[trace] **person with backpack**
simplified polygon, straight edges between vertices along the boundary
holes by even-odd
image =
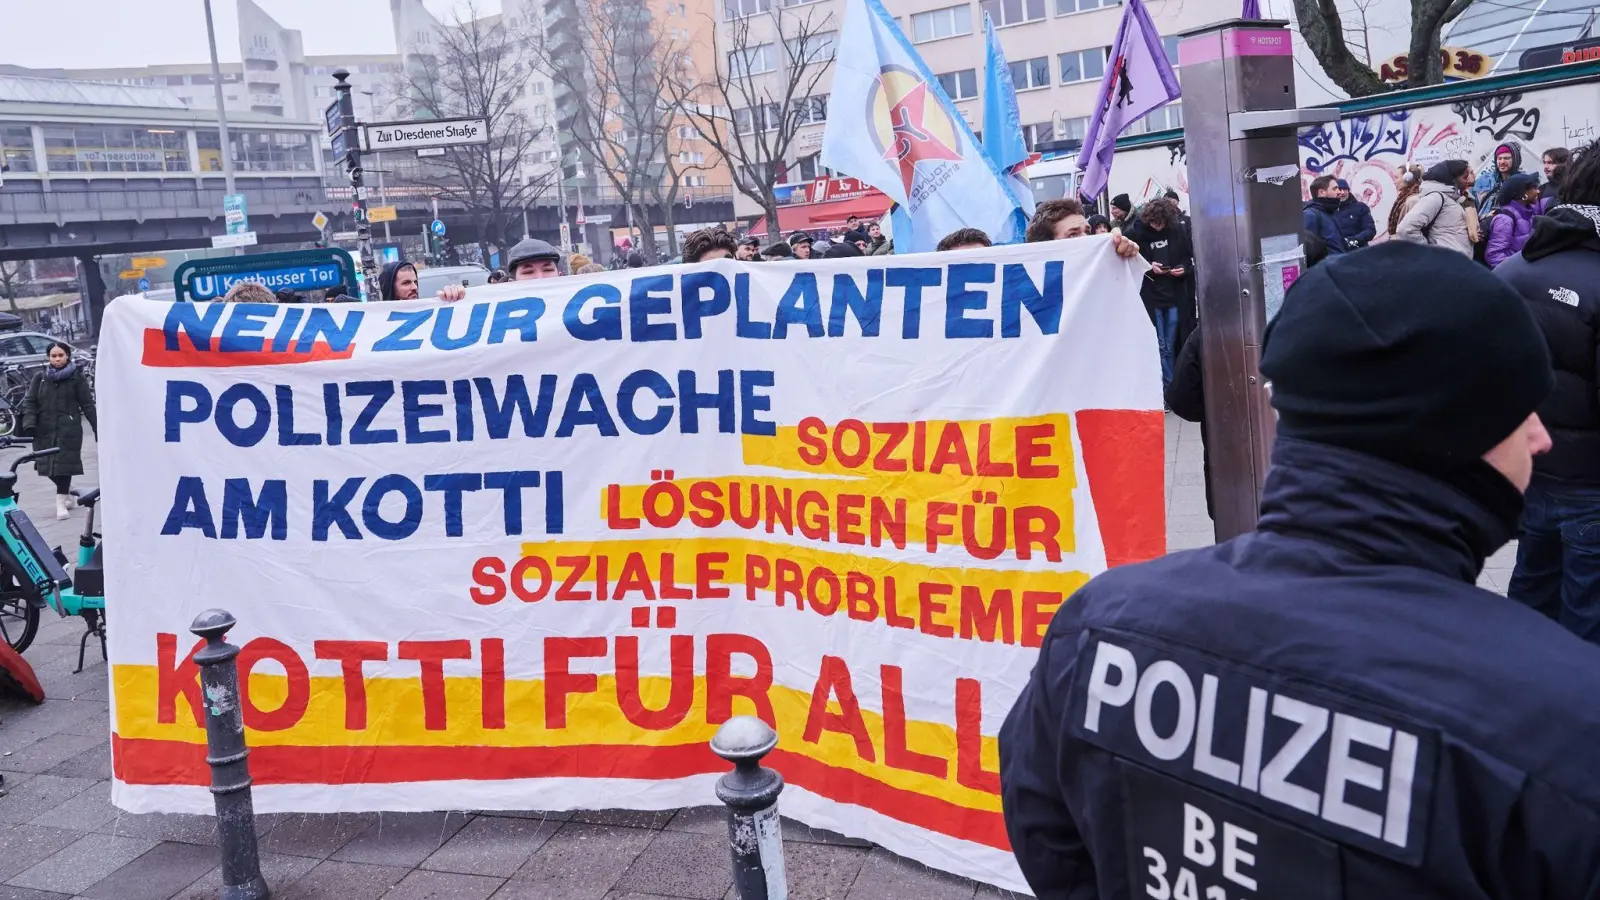
[[[1426,171],[1416,200],[1409,211],[1402,219],[1394,235],[1396,239],[1450,249],[1470,257],[1474,256],[1474,234],[1460,200],[1464,191],[1471,187],[1474,175],[1465,160],[1453,159],[1437,163]]]
[[[1499,199],[1499,206],[1491,216],[1487,231],[1484,261],[1491,268],[1498,267],[1501,263],[1520,252],[1532,234],[1534,217],[1538,214],[1541,205],[1539,179],[1533,174],[1519,173],[1505,180]]]

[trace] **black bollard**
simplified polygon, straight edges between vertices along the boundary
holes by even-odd
[[[225,634],[237,623],[233,616],[222,609],[210,609],[197,616],[189,629],[208,643],[193,656],[200,669],[208,748],[207,763],[212,767],[212,783],[222,861],[223,887],[220,900],[267,900],[271,893],[261,874],[247,759],[249,752],[245,742],[236,661],[239,648],[224,641]]]
[[[787,892],[777,799],[783,787],[783,777],[776,771],[760,766],[760,760],[777,745],[777,733],[760,719],[752,716],[737,716],[722,724],[709,744],[713,752],[736,765],[734,771],[722,775],[716,786],[717,797],[727,806],[735,897],[739,900],[786,900]]]

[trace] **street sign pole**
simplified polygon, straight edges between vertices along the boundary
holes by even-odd
[[[347,82],[349,72],[341,68],[332,73],[336,81],[335,89],[339,106],[339,119],[347,146],[345,158],[350,183],[355,195],[353,209],[355,214],[359,262],[363,275],[367,299],[385,299],[374,295],[378,288],[378,275],[367,211],[367,192],[363,184],[363,174],[361,166],[361,152],[351,95],[352,86]]]

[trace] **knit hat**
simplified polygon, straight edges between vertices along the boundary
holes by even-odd
[[[1537,176],[1525,173],[1519,173],[1508,176],[1502,183],[1497,199],[1501,205],[1520,200],[1531,189],[1538,187],[1539,181]]]
[[[1521,296],[1489,270],[1462,254],[1409,242],[1391,241],[1360,251],[1333,256],[1302,274],[1267,330],[1259,369],[1271,382],[1272,405],[1279,413],[1278,434],[1348,448],[1431,472],[1474,461],[1512,434],[1553,388],[1552,363],[1541,333]]]
[[[1113,197],[1110,202],[1111,206],[1126,213],[1131,212],[1132,206],[1130,198],[1128,194],[1119,194]]]
[[[1424,175],[1425,180],[1439,183],[1452,184],[1471,167],[1463,160],[1453,159],[1436,163],[1427,170]]]
[[[1350,186],[1347,180],[1342,178],[1335,179],[1336,186],[1341,189],[1346,191],[1350,190]]]

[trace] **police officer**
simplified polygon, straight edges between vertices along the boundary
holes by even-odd
[[[1474,586],[1486,558],[1514,535],[1535,456],[1551,445],[1534,410],[1553,386],[1548,353],[1524,302],[1486,269],[1448,250],[1392,242],[1327,260],[1301,277],[1267,332],[1261,364],[1280,420],[1257,531],[1219,545],[1108,571],[1079,590],[1054,617],[1029,682],[1002,727],[999,742],[1004,818],[1020,868],[1040,900],[1101,898],[1331,900],[1339,898],[1593,898],[1600,873],[1600,653],[1537,612]]]

